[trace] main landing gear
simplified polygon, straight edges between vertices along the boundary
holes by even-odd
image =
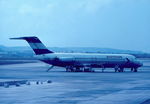
[[[84,67],[83,68],[79,67],[76,67],[68,66],[70,67],[66,67],[66,72],[94,72],[94,70],[90,67],[86,67],[88,68]]]
[[[124,68],[122,67],[115,66],[114,70],[115,68],[115,72],[124,72]],[[135,68],[131,68],[131,72],[138,72],[138,68],[134,67]]]
[[[124,68],[123,67],[115,66],[114,70],[115,68],[115,72],[124,72]]]
[[[101,69],[102,67],[102,72],[104,72],[105,68],[102,64]]]

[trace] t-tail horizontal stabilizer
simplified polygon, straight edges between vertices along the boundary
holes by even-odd
[[[38,55],[44,54],[53,53],[52,51],[48,50],[44,44],[36,37],[34,36],[30,36],[32,37],[24,37],[10,38],[11,39],[15,39],[22,40],[26,40],[29,44],[37,56]]]

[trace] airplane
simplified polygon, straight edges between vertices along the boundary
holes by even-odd
[[[137,72],[139,67],[143,66],[143,64],[139,61],[137,60],[135,56],[128,54],[107,54],[83,53],[56,53],[46,48],[46,46],[40,41],[38,37],[34,36],[28,36],[30,37],[25,37],[11,38],[9,39],[14,39],[25,40],[28,42],[30,46],[33,50],[36,55],[36,58],[43,62],[44,62],[48,64],[52,66],[50,67],[49,67],[47,71],[51,70],[54,66],[65,67],[67,73],[68,72],[94,72],[93,68],[102,68],[102,73],[105,69],[106,68],[114,68],[115,72],[124,72],[125,67],[126,68],[130,68],[132,72]]]

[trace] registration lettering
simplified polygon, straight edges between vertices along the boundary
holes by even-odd
[[[122,59],[122,56],[107,56],[108,59]]]

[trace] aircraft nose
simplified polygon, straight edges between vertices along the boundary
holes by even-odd
[[[143,66],[143,63],[139,61],[136,61],[135,64],[139,67]]]
[[[140,67],[144,65],[143,64],[142,62],[139,62],[139,65]]]

